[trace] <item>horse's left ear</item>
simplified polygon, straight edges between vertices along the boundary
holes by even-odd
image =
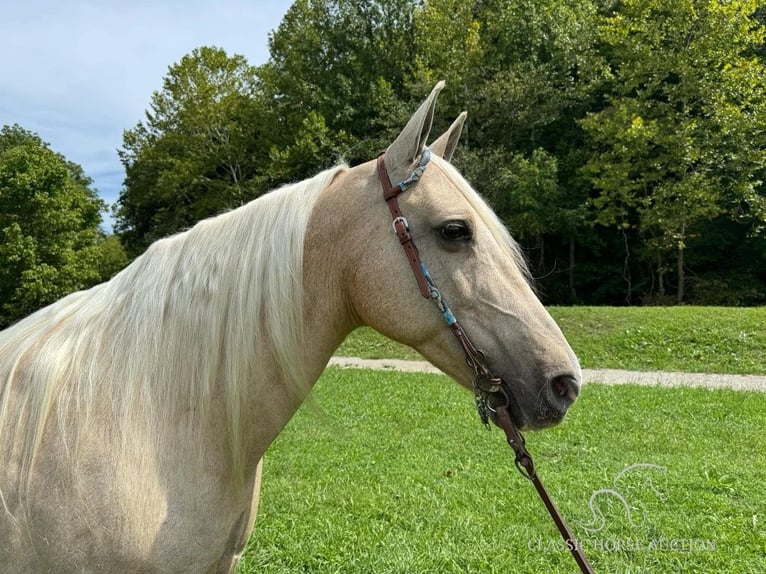
[[[467,114],[464,110],[446,131],[429,146],[432,152],[449,162],[457,146]]]
[[[439,93],[445,85],[444,81],[440,81],[435,86],[430,94],[410,119],[402,131],[386,151],[384,159],[389,178],[394,184],[407,178],[413,172],[415,160],[423,153],[432,124],[436,99]]]

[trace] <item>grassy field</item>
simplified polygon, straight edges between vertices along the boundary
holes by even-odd
[[[238,572],[296,573],[569,573],[577,570],[530,484],[517,473],[500,431],[486,432],[477,420],[470,395],[443,376],[329,369],[315,387],[316,406],[301,409],[266,455],[260,513],[256,527]],[[763,439],[766,434],[766,411],[763,394],[699,389],[588,385],[561,427],[527,435],[527,442],[545,484],[569,521],[598,573],[766,573],[766,462]],[[616,496],[600,495],[588,506],[595,490],[616,488],[632,506],[631,520]],[[635,467],[615,481],[621,470],[640,463],[666,468]]]
[[[479,424],[470,395],[443,376],[329,369],[316,385],[314,406],[301,409],[266,455],[260,517],[238,572],[294,573],[566,573],[578,571],[530,484],[517,473],[500,431],[486,432]],[[560,427],[526,436],[541,475],[598,573],[766,573],[766,458],[763,445],[766,428],[765,395],[722,390],[590,385]],[[579,308],[550,308],[585,367],[766,374],[766,309],[676,308]],[[338,354],[376,358],[420,358],[413,350],[387,340],[366,328],[349,336]],[[596,491],[614,489],[629,504],[630,516],[618,497]]]
[[[721,373],[766,374],[766,307],[753,308],[681,307],[553,307],[548,309],[559,325],[585,368],[616,368],[632,370],[658,370]],[[369,329],[359,329],[350,336],[338,351],[341,355],[371,358],[420,358],[415,351],[386,339]]]

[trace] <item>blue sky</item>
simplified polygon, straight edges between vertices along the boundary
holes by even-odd
[[[0,125],[16,123],[38,134],[56,151],[82,166],[103,199],[110,205],[116,202],[125,175],[116,151],[122,145],[122,133],[143,119],[153,91],[160,89],[168,67],[199,46],[217,45],[230,54],[243,54],[253,66],[268,60],[268,35],[280,22],[293,0],[224,0],[220,1],[78,0],[0,0]],[[105,213],[105,228],[110,229],[112,220]]]

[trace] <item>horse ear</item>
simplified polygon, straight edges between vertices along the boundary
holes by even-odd
[[[391,182],[395,183],[408,177],[412,171],[415,160],[423,153],[432,124],[436,98],[445,85],[444,81],[440,81],[435,86],[427,98],[410,119],[402,131],[386,151],[384,160]]]
[[[450,161],[453,154],[457,146],[467,114],[464,110],[446,131],[429,146],[432,152],[440,156],[447,161]]]

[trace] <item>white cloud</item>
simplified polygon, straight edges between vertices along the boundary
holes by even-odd
[[[243,54],[253,66],[268,60],[267,35],[277,27],[292,0],[165,1],[161,2],[140,1],[26,0],[22,2],[3,2],[0,8],[0,118],[0,124],[17,124],[39,134],[56,151],[83,166],[87,175],[93,178],[103,198],[110,204],[116,200],[124,175],[115,149],[121,146],[123,130],[131,128],[142,119],[152,92],[160,88],[168,67],[197,47],[215,44],[231,54]]]

